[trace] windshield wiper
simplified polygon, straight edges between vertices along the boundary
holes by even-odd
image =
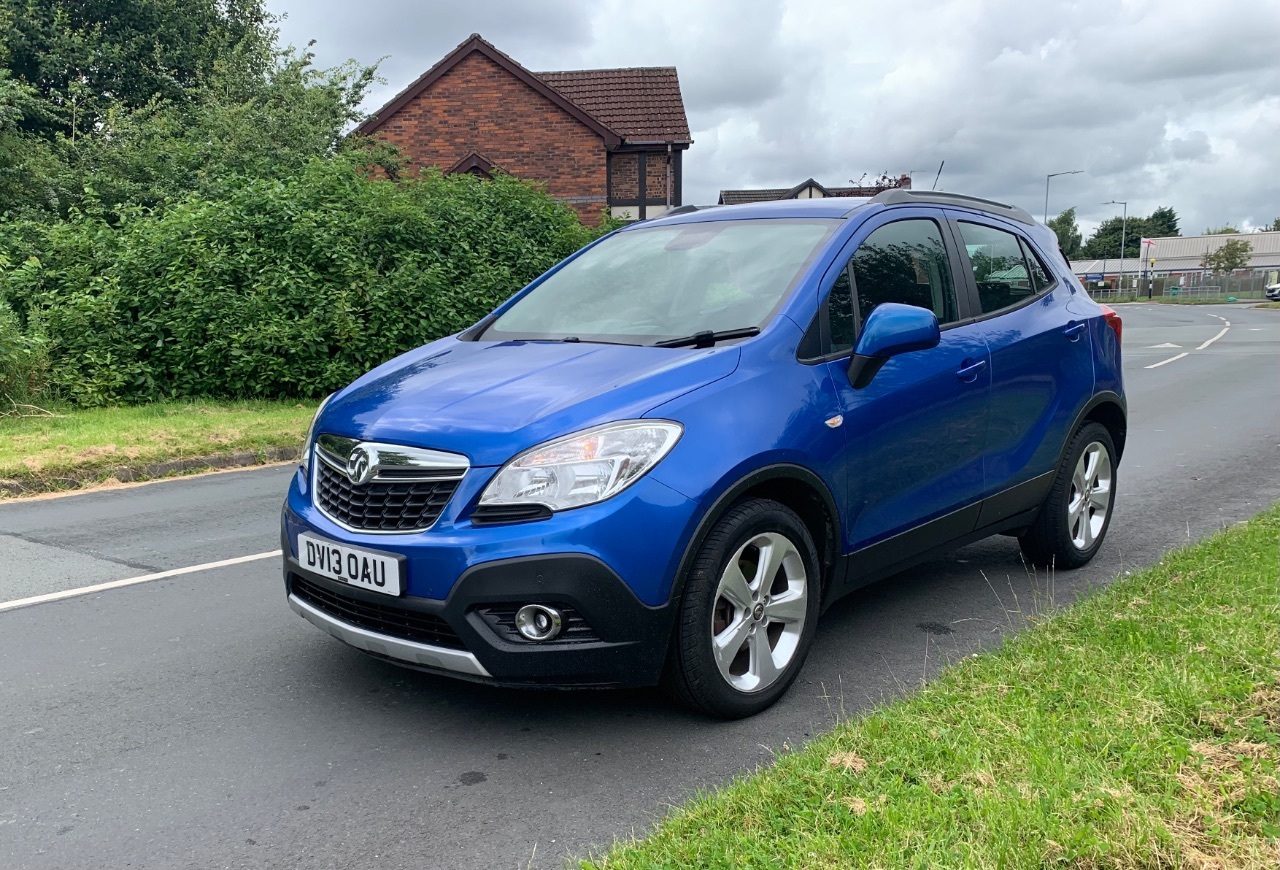
[[[708,348],[713,346],[719,341],[751,337],[760,334],[760,328],[755,326],[719,331],[701,331],[688,336],[656,342],[653,346],[669,348],[691,346],[698,348]]]
[[[578,343],[601,344],[623,346],[642,346],[635,342],[625,342],[611,341],[595,338],[582,338],[578,336],[558,337],[515,338],[508,340],[517,342],[532,343]]]

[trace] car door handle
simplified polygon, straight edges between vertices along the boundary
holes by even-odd
[[[964,365],[956,372],[956,376],[960,381],[971,383],[975,381],[981,371],[985,368],[987,364],[985,360],[980,360],[976,361],[966,360]]]
[[[1069,337],[1071,341],[1078,341],[1086,328],[1086,324],[1082,322],[1070,326],[1063,330],[1063,334]]]

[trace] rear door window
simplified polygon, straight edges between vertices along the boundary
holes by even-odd
[[[1033,287],[1036,293],[1042,292],[1050,287],[1054,282],[1047,268],[1039,258],[1035,251],[1025,241],[1020,239],[1025,260],[1028,267]]]
[[[961,221],[958,226],[973,274],[979,297],[981,312],[987,314],[1017,305],[1041,292],[1050,282],[1044,269],[1035,258],[1037,278],[1024,256],[1022,242],[1015,234],[988,226]]]

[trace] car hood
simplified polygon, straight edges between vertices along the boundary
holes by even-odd
[[[501,465],[522,450],[551,438],[614,420],[641,417],[654,407],[733,373],[740,355],[739,348],[679,349],[557,342],[471,342],[447,338],[406,354],[370,372],[339,393],[325,408],[315,431],[363,439],[443,450],[466,455],[473,466]]]

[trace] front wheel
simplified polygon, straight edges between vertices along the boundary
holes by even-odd
[[[722,719],[750,716],[770,706],[787,690],[802,666],[816,630],[821,585],[816,548],[806,526],[795,513],[779,502],[756,498],[737,505],[718,521],[696,554],[684,591],[663,685],[681,703]]]
[[[1082,426],[1072,439],[1047,497],[1035,522],[1019,539],[1022,553],[1038,567],[1078,568],[1089,562],[1099,549],[1108,529],[1114,502],[1116,479],[1115,447],[1108,430],[1099,423],[1089,422]]]

